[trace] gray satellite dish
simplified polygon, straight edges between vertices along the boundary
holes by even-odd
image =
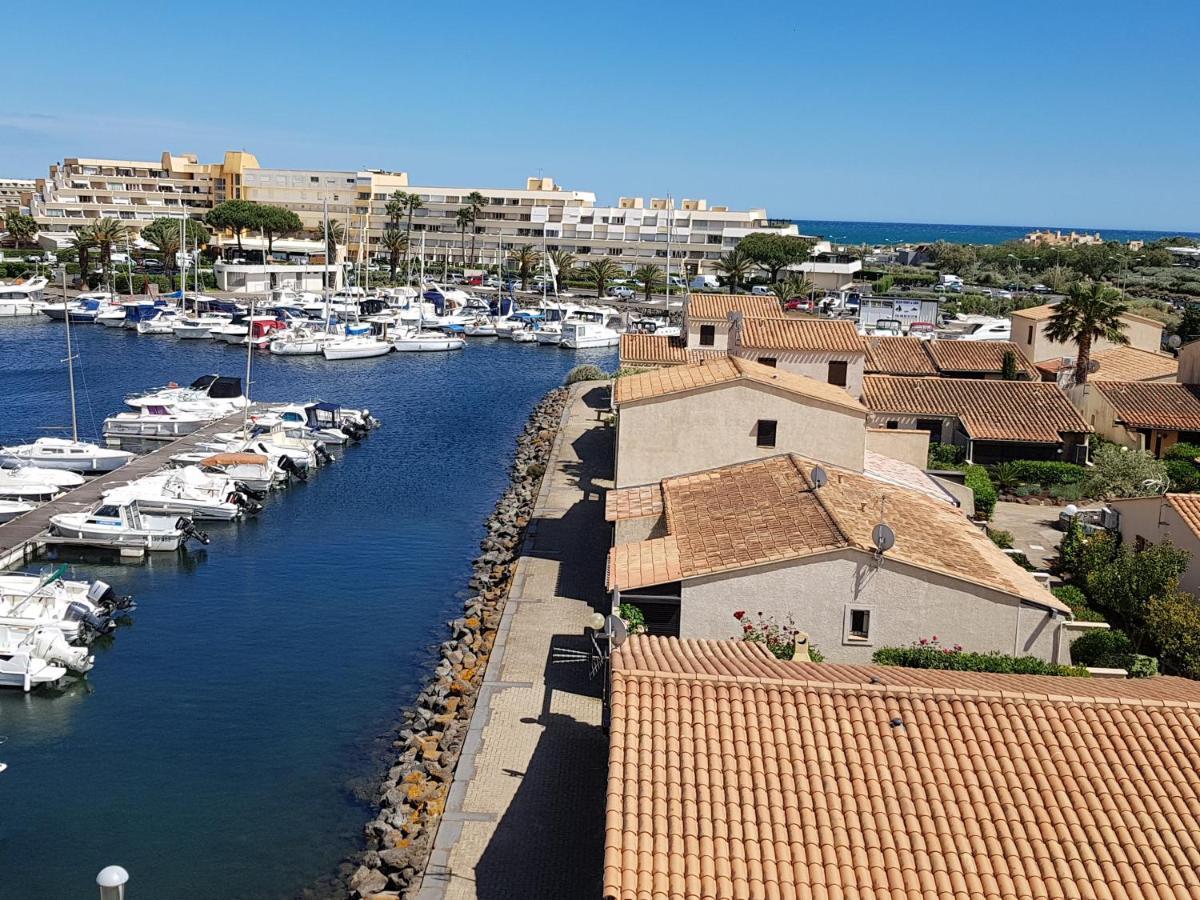
[[[1087,367],[1089,374],[1094,373],[1098,371],[1100,367],[1100,362],[1094,359],[1090,359]]]
[[[872,532],[872,540],[878,552],[882,554],[894,546],[895,540],[895,535],[893,529],[885,523],[880,523],[875,526]]]
[[[1182,344],[1182,338],[1177,334],[1169,336],[1168,341],[1168,346],[1173,349],[1178,349]]]
[[[615,648],[620,646],[625,642],[628,637],[628,630],[623,620],[615,615],[608,615],[608,629],[611,646]]]
[[[818,489],[824,486],[828,481],[828,476],[824,469],[819,466],[815,466],[810,475],[810,479],[814,489]]]

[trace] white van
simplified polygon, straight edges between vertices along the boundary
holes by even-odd
[[[719,288],[719,281],[717,277],[712,275],[697,275],[690,281],[690,288],[694,290],[715,289]]]
[[[760,296],[770,296],[774,293],[771,287],[767,285],[754,285],[751,289],[752,294]]]

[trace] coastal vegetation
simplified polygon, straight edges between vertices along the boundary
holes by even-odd
[[[1010,674],[1088,677],[1090,673],[1081,665],[1064,665],[1047,662],[1035,656],[1015,656],[994,652],[968,652],[961,645],[943,646],[936,636],[921,639],[906,647],[881,647],[873,653],[872,661],[878,665],[925,669],[932,669]]]

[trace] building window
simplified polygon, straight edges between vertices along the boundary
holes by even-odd
[[[885,427],[889,430],[897,430],[899,426],[898,420],[888,420]]]
[[[931,439],[936,439],[940,440],[943,429],[942,420],[938,419],[916,419],[916,429],[926,431],[930,433]]]
[[[700,330],[700,345],[710,347],[715,345],[715,325],[701,325]]]
[[[852,640],[870,640],[870,623],[871,613],[869,609],[860,609],[852,608],[849,612],[849,622],[847,632],[847,637]]]
[[[848,362],[844,361],[831,361],[828,365],[828,383],[833,385],[845,387],[847,384]]]
[[[1031,324],[1029,327],[1028,325],[1027,340],[1027,344],[1032,345],[1034,332],[1034,328]]]
[[[773,357],[762,357],[757,360],[760,364],[765,366],[772,367],[777,367],[777,359]]]
[[[1141,552],[1146,550],[1150,545],[1150,541],[1149,543],[1143,535],[1135,535],[1135,552]]]
[[[777,429],[777,420],[758,420],[756,427],[756,445],[761,448],[774,448],[776,445]]]

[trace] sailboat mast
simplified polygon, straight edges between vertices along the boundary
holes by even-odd
[[[77,422],[77,415],[73,369],[73,362],[70,312],[67,295],[67,272],[65,263],[62,268],[62,291],[64,310],[64,318],[66,335],[68,374],[71,411],[72,439],[77,442],[79,441]]]
[[[671,281],[671,243],[673,224],[673,201],[670,193],[667,194],[667,247],[666,251],[667,255],[666,260],[666,307],[669,311],[670,303]]]
[[[247,322],[247,352],[244,393],[245,403],[243,414],[243,433],[246,439],[249,439],[248,420],[250,406],[252,353],[254,345],[253,340],[253,330],[255,307],[255,298],[252,294],[250,298],[249,315]],[[260,236],[265,242],[265,236],[260,228]]]

